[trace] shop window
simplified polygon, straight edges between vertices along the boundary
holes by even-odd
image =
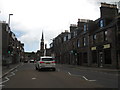
[[[105,49],[104,53],[105,59],[105,64],[111,64],[112,63],[111,58],[111,50],[109,49]]]

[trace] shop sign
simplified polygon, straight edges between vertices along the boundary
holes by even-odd
[[[105,46],[104,44],[104,50],[106,48],[110,48],[110,44],[106,44]]]
[[[91,47],[91,50],[96,50],[96,47]]]

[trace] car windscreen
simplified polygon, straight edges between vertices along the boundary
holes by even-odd
[[[42,61],[53,61],[55,59],[51,58],[42,58]]]

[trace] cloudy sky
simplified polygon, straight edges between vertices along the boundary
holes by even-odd
[[[100,2],[104,2],[111,3],[117,2],[120,0],[0,0],[0,21],[4,21],[8,22],[8,18],[9,14],[13,14],[13,16],[11,16],[11,20],[10,25],[11,29],[15,34],[19,41],[20,40],[25,45],[24,47],[27,52],[31,51],[35,51],[35,52],[40,49],[40,42],[42,34],[42,30],[44,33],[44,38],[48,48],[49,48],[49,44],[53,41],[50,40],[56,37],[56,36],[65,30],[69,30],[70,23],[71,24],[77,24],[77,22],[78,18],[83,19],[89,19],[94,20],[100,17],[100,12],[99,8],[100,6]]]

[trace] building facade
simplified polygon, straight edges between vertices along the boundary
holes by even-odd
[[[10,64],[17,63],[24,60],[24,44],[17,40],[16,36],[15,35],[11,30],[7,23],[5,21],[1,21],[0,24],[1,29],[2,33],[2,63],[3,65],[7,65],[9,63]]]
[[[78,19],[77,25],[71,24],[70,27],[70,32],[66,31],[62,33],[55,38],[51,44],[51,50],[54,54],[58,62],[58,63],[69,64],[85,66],[101,67],[118,68],[119,68],[120,62],[120,21],[120,15],[118,12],[117,6],[112,4],[102,3],[101,2],[100,13],[100,18],[96,19],[95,21],[91,20],[83,19]]]

